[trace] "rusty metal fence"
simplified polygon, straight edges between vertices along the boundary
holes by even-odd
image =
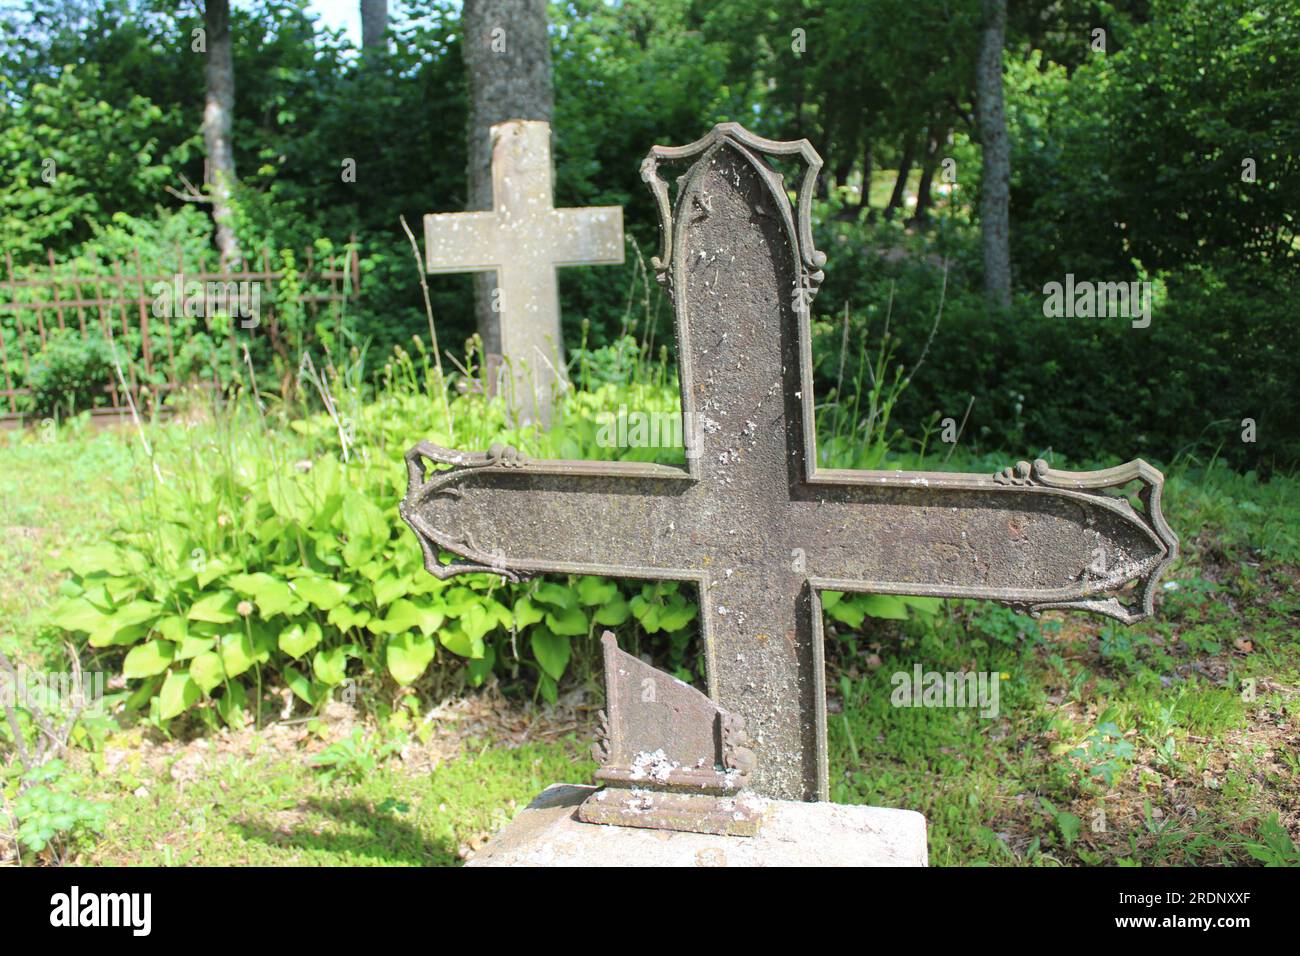
[[[279,298],[277,287],[289,273],[274,269],[269,248],[247,256],[238,269],[200,252],[190,264],[178,245],[172,271],[164,272],[158,263],[146,270],[138,249],[130,260],[57,263],[53,250],[47,250],[45,266],[16,268],[9,253],[5,253],[6,276],[0,285],[0,426],[13,427],[25,420],[22,398],[32,392],[26,385],[33,364],[59,329],[87,340],[97,336],[110,343],[131,341],[135,360],[124,363],[120,377],[115,371],[101,387],[109,401],[90,409],[96,417],[120,418],[128,409],[127,393],[139,404],[141,387],[147,382],[151,394],[164,393],[196,383],[177,366],[178,337],[185,333],[174,325],[171,309],[155,310],[157,282],[184,289],[189,284],[261,283],[267,291],[269,325],[274,326],[274,304]],[[320,257],[309,246],[303,266],[296,266],[297,300],[315,325],[323,310],[340,310],[357,295],[361,275],[355,241],[343,251]],[[202,316],[204,331],[213,333],[213,316],[204,308]],[[226,335],[230,349],[236,350],[234,322],[230,322]]]

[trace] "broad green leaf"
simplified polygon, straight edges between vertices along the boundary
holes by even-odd
[[[487,646],[483,655],[480,659],[471,659],[466,663],[471,686],[479,687],[491,672],[495,663],[496,656],[493,647]]]
[[[615,600],[596,608],[593,618],[597,624],[612,627],[619,626],[627,620],[631,613],[629,603],[620,596]]]
[[[155,622],[155,628],[162,637],[175,643],[183,645],[180,650],[184,651],[184,642],[189,635],[189,630],[185,618],[175,615],[170,615]]]
[[[324,456],[313,461],[312,475],[315,486],[316,497],[323,502],[339,494],[342,486],[342,470],[335,458],[328,456]]]
[[[221,624],[233,622],[238,618],[237,610],[238,596],[232,591],[224,590],[202,597],[192,605],[188,614],[189,620]]]
[[[213,581],[223,577],[232,569],[227,561],[220,558],[203,560],[196,568],[196,582],[201,589],[205,588]]]
[[[259,656],[247,634],[241,633],[230,633],[221,638],[220,645],[220,654],[227,676],[232,677],[238,676],[251,668],[257,660]]]
[[[290,522],[297,524],[304,524],[310,519],[312,510],[306,496],[296,480],[280,475],[270,477],[266,484],[267,498],[276,514]]]
[[[436,646],[432,638],[416,632],[408,632],[390,637],[386,646],[386,660],[389,671],[395,680],[402,686],[411,684],[423,674],[434,657]]]
[[[285,682],[294,694],[310,706],[315,706],[321,697],[320,688],[293,667],[286,667],[284,671]]]
[[[178,715],[198,701],[201,696],[200,688],[187,672],[170,671],[167,675],[159,692],[159,718],[164,721],[168,720]]]
[[[647,633],[653,634],[660,630],[659,615],[662,605],[657,602],[648,600],[642,595],[635,595],[629,603],[632,612]]]
[[[62,600],[51,618],[52,622],[62,630],[91,632],[109,616],[82,597]]]
[[[151,700],[158,692],[163,682],[163,676],[155,676],[144,681],[130,696],[124,705],[127,711],[135,712],[149,704]]]
[[[659,612],[658,623],[661,629],[672,632],[683,629],[697,616],[698,610],[696,606],[687,602],[675,594],[672,601]]]
[[[485,608],[493,619],[497,625],[508,630],[514,627],[514,615],[511,609],[495,600],[489,599],[485,604]]]
[[[236,682],[230,684],[226,692],[217,699],[217,708],[220,715],[227,724],[233,727],[242,726],[246,719],[244,713],[246,709],[246,692],[241,684]]]
[[[104,579],[104,589],[114,606],[121,605],[134,599],[145,589],[137,577],[109,578]]]
[[[420,607],[408,599],[402,598],[393,603],[382,620],[371,620],[368,626],[374,633],[397,634],[417,628],[426,636],[432,636],[444,622],[445,616],[440,607]]]
[[[126,656],[122,666],[123,677],[135,679],[149,677],[159,674],[166,670],[174,658],[176,646],[169,641],[161,640],[151,640],[132,649]]]
[[[514,605],[513,612],[516,629],[522,630],[535,623],[542,621],[545,617],[544,612],[536,607],[529,598],[525,596],[518,599]]]
[[[481,638],[495,627],[497,622],[484,606],[479,603],[466,608],[458,619],[458,623],[466,635],[477,644],[481,644]]]
[[[942,608],[944,599],[931,597],[911,596],[902,596],[898,599],[908,606],[923,614],[933,614],[938,613]]]
[[[278,640],[278,647],[293,658],[298,659],[311,650],[321,641],[322,633],[318,624],[314,621],[310,621],[305,626],[298,621],[281,631]]]
[[[119,608],[101,621],[89,635],[90,646],[99,647],[130,644],[147,633],[150,625],[157,617],[162,608],[159,604],[147,601],[134,601]]]
[[[853,628],[859,628],[867,614],[859,601],[855,599],[837,601],[827,609],[827,614],[832,618]]]
[[[342,631],[346,631],[354,627],[366,626],[372,619],[371,613],[367,610],[350,608],[344,605],[338,605],[329,612],[327,619],[329,623]]]
[[[410,579],[404,575],[400,575],[392,573],[383,574],[375,583],[373,589],[376,602],[381,606],[389,605],[407,593]]]
[[[585,606],[603,605],[613,600],[618,593],[618,586],[613,582],[596,576],[584,576],[577,581],[577,592],[579,600]]]
[[[534,654],[543,671],[557,682],[567,667],[571,653],[569,638],[554,634],[545,628],[537,627],[531,630],[531,646]]]
[[[460,627],[460,620],[450,622],[438,632],[438,639],[447,649],[460,656],[475,659],[481,658],[485,652],[485,645],[481,638],[474,640]]]
[[[551,582],[542,582],[534,590],[532,596],[535,600],[561,608],[568,608],[575,605],[575,595],[573,589]]]
[[[317,576],[305,576],[294,579],[289,585],[295,593],[319,609],[325,611],[333,610],[349,594],[350,586],[344,583]]]
[[[364,496],[352,489],[344,493],[340,511],[343,532],[347,540],[343,549],[343,556],[348,565],[354,568],[360,568],[387,542],[390,532],[381,510]]]
[[[163,523],[158,530],[160,545],[159,566],[170,577],[177,580],[188,580],[194,577],[197,570],[190,558],[190,553],[193,549],[191,540],[185,529],[175,524]]]
[[[112,576],[119,576],[128,573],[125,557],[121,549],[111,544],[103,543],[95,545],[78,548],[69,553],[65,561],[66,565],[78,576],[83,577],[102,571]]]
[[[820,592],[820,596],[822,604],[824,610],[828,610],[836,605],[844,596],[844,592],[827,590]]]
[[[572,636],[586,635],[588,631],[588,620],[586,615],[580,608],[575,607],[546,614],[546,624],[555,635]]]
[[[442,599],[442,604],[449,616],[458,618],[466,608],[480,604],[484,597],[483,593],[463,585],[458,585],[447,590]]]
[[[263,572],[235,575],[228,579],[228,583],[239,593],[253,598],[262,617],[267,618],[279,614],[285,613],[291,616],[300,613],[305,609],[305,602],[298,598],[287,582]]]
[[[216,637],[186,636],[177,649],[174,660],[179,662],[191,659],[214,648]]]
[[[209,693],[217,686],[222,683],[225,675],[221,656],[211,650],[196,656],[189,665],[189,673],[191,677],[204,693]]]
[[[556,680],[552,678],[549,674],[543,673],[539,676],[538,688],[544,698],[549,704],[554,705],[558,702],[558,686]]]
[[[82,595],[88,602],[106,614],[110,614],[116,609],[117,605],[102,581],[87,581]]]
[[[908,616],[907,605],[902,598],[890,595],[870,594],[864,596],[861,603],[862,608],[866,615],[881,619],[906,620]]]
[[[316,652],[313,661],[313,671],[317,679],[322,683],[331,687],[341,684],[346,678],[347,653],[344,647],[338,647]]]

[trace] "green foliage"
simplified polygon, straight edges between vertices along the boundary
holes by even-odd
[[[1063,751],[1076,770],[1084,775],[1085,782],[1099,782],[1108,788],[1113,784],[1117,775],[1122,772],[1135,753],[1134,745],[1127,740],[1114,721],[1103,715],[1096,725],[1089,728],[1084,736],[1073,743],[1065,743],[1053,749]]]
[[[62,760],[54,759],[30,770],[21,777],[21,788],[15,804],[15,814],[18,824],[18,840],[31,852],[40,853],[49,849],[57,860],[92,833],[101,833],[106,823],[109,807],[107,803],[89,800],[83,796],[86,786],[86,778],[71,772]]]
[[[28,411],[39,417],[70,416],[77,411],[108,404],[107,387],[115,375],[110,345],[100,337],[84,338],[75,329],[54,329],[49,334],[46,346],[33,360],[26,378],[26,385],[31,391],[26,398]]]
[[[1300,378],[1300,353],[1286,319],[1295,276],[1296,170],[1286,150],[1297,138],[1295,5],[1270,8],[1253,0],[1118,2],[1093,10],[1011,9],[1005,70],[1012,163],[1011,240],[1020,296],[1010,317],[990,312],[984,302],[976,221],[980,163],[972,85],[981,6],[965,0],[936,13],[900,0],[782,0],[774,4],[648,0],[613,4],[585,1],[552,7],[557,205],[618,204],[624,207],[630,250],[624,268],[562,270],[563,314],[579,381],[614,383],[627,368],[624,334],[652,348],[671,339],[668,302],[646,279],[642,251],[655,248],[656,212],[636,170],[649,142],[690,140],[719,120],[737,119],[772,137],[808,137],[826,159],[817,239],[830,256],[815,329],[819,396],[839,398],[885,355],[886,373],[857,390],[876,397],[889,428],[915,434],[973,404],[964,445],[1028,455],[1065,449],[1076,461],[1123,453],[1166,462],[1189,450],[1267,473],[1300,459],[1300,412],[1285,397]],[[245,247],[302,250],[322,235],[357,235],[362,255],[363,295],[348,319],[309,323],[282,306],[286,328],[271,357],[259,335],[250,344],[267,384],[289,380],[299,337],[321,342],[337,362],[353,343],[383,355],[426,323],[409,248],[396,222],[462,204],[464,152],[446,131],[464,129],[466,106],[457,6],[448,0],[394,9],[392,51],[357,59],[343,36],[325,32],[300,3],[261,0],[232,12],[234,32],[260,41],[235,44],[237,213]],[[21,270],[42,263],[41,250],[109,259],[124,246],[108,231],[124,216],[134,233],[165,206],[203,221],[203,211],[171,201],[162,185],[203,179],[196,125],[203,108],[202,57],[156,53],[188,49],[199,13],[142,0],[89,3],[28,0],[0,22],[6,96],[0,96],[0,155],[9,174],[0,186],[0,235]],[[875,171],[890,180],[910,142],[918,165],[955,160],[955,191],[936,190],[937,217],[927,229],[861,222],[856,197],[868,145]],[[1068,274],[1104,281],[1151,280],[1160,291],[1151,329],[1135,330],[1122,321],[1043,319],[1041,287]],[[474,329],[469,280],[460,276],[431,279],[431,298],[444,344],[460,343]],[[945,259],[951,265],[943,326],[910,389],[888,400],[896,362],[913,369],[926,341]],[[177,331],[188,364],[228,382],[241,368],[193,328]],[[866,462],[879,458],[878,443],[851,431],[847,417],[830,434]],[[1107,33],[1104,55],[1078,39],[1099,24]],[[1258,422],[1259,441],[1245,444],[1236,433],[1245,417]],[[893,297],[892,339],[873,338]],[[844,364],[840,316],[847,304],[851,318]],[[60,170],[52,184],[40,178],[46,157]],[[343,160],[356,162],[355,183],[340,175]],[[1244,159],[1255,160],[1255,182],[1242,180]],[[144,238],[145,258],[169,246]]]
[[[0,178],[0,243],[20,262],[42,259],[45,244],[62,249],[90,238],[98,224],[106,223],[118,210],[151,211],[165,183],[173,181],[175,162],[192,148],[195,134],[188,130],[171,143],[161,144],[157,136],[159,124],[178,115],[178,111],[166,118],[163,109],[138,93],[112,103],[97,97],[103,71],[113,66],[91,63],[63,68],[56,76],[33,84],[24,97],[16,100],[12,84],[0,81],[0,157],[6,174]]]
[[[1059,809],[1044,797],[1040,797],[1039,802],[1042,809],[1057,830],[1066,848],[1070,847],[1077,838],[1082,826],[1082,820],[1074,814]]]
[[[1246,843],[1246,849],[1254,859],[1270,867],[1282,866],[1291,867],[1300,866],[1300,852],[1279,820],[1279,816],[1275,811],[1259,823],[1259,840]]]
[[[148,479],[143,489],[113,501],[117,527],[103,540],[74,549],[62,560],[71,574],[51,620],[115,662],[132,684],[130,703],[161,725],[193,709],[208,723],[260,721],[263,690],[280,682],[309,707],[318,708],[351,678],[372,684],[387,676],[400,686],[451,680],[479,686],[493,670],[516,677],[526,667],[542,697],[553,702],[576,658],[588,667],[595,634],[604,627],[630,631],[633,639],[659,651],[670,668],[689,681],[702,672],[696,639],[698,606],[689,588],[674,581],[624,582],[586,576],[563,576],[514,584],[487,573],[442,581],[425,571],[420,548],[397,514],[407,479],[401,455],[422,437],[471,448],[507,442],[536,457],[682,461],[682,447],[621,447],[602,438],[600,423],[618,409],[678,411],[676,386],[606,384],[568,396],[563,419],[547,432],[506,428],[503,405],[469,393],[450,402],[451,420],[427,390],[436,377],[418,339],[413,355],[401,350],[386,372],[389,385],[369,403],[336,376],[331,387],[342,403],[336,413],[294,421],[289,431],[273,430],[250,400],[221,411],[209,430],[161,430],[152,449],[164,480]],[[831,617],[856,629],[866,617],[906,619],[911,609],[931,614],[939,603],[930,599],[829,593],[824,600]]]
[[[400,737],[377,743],[373,737],[365,734],[361,728],[355,728],[350,736],[331,744],[310,760],[311,765],[321,770],[322,779],[328,784],[340,778],[355,785],[363,782],[371,776],[385,760],[402,749],[406,741]]]

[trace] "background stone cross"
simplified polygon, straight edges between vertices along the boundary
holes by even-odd
[[[517,575],[552,572],[691,581],[697,586],[710,697],[743,717],[758,760],[750,787],[767,797],[826,800],[828,785],[820,589],[996,600],[1023,609],[1084,608],[1130,622],[1151,611],[1157,577],[1176,555],[1177,541],[1160,514],[1161,474],[1141,461],[1095,473],[1059,472],[1042,462],[1022,463],[993,475],[830,470],[816,467],[809,312],[825,258],[811,245],[810,202],[821,160],[806,141],[783,143],[757,138],[736,124],[722,124],[690,147],[655,147],[641,169],[660,206],[662,253],[653,263],[673,295],[683,408],[688,421],[687,467],[582,461],[527,461],[507,447],[469,454],[422,443],[408,452],[409,486],[401,513],[420,538],[428,571],[442,578],[475,570]],[[796,210],[768,158],[804,165]],[[659,164],[694,160],[679,182],[673,207]],[[469,559],[443,565],[442,548]]]
[[[493,307],[499,317],[501,352],[513,371],[513,403],[526,419],[548,422],[553,388],[565,377],[556,267],[622,263],[624,258],[621,207],[553,208],[550,127],[546,122],[514,120],[491,127],[493,202],[492,211],[431,214],[424,216],[427,268],[429,273],[496,272]]]

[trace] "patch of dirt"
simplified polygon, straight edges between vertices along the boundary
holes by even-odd
[[[317,716],[272,722],[257,730],[250,726],[237,730],[226,728],[190,739],[168,739],[142,728],[128,733],[103,749],[105,769],[110,776],[128,764],[137,775],[165,777],[182,784],[198,779],[220,758],[233,757],[243,759],[269,753],[298,760],[315,755],[337,741],[348,738],[358,726],[367,734],[381,733],[375,722],[350,705],[331,701]],[[449,700],[427,710],[418,721],[429,733],[424,743],[411,728],[410,741],[396,756],[402,769],[412,774],[425,774],[462,754],[468,741],[490,739],[495,746],[516,747],[532,742],[555,740],[570,734],[594,735],[594,706],[581,691],[564,696],[555,706],[538,707],[507,699],[493,686]]]

